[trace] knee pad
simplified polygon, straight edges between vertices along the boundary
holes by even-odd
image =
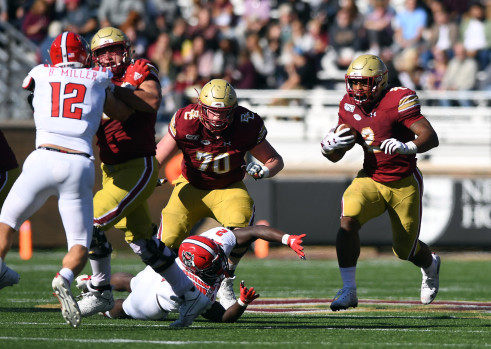
[[[170,253],[170,256],[165,256],[164,251],[166,246],[163,242],[152,239],[146,240],[145,248],[142,251],[141,258],[143,262],[151,267],[158,273],[160,273],[169,268],[175,261],[176,255],[173,250],[169,249]]]
[[[89,258],[93,260],[101,259],[106,257],[110,255],[113,250],[111,245],[108,241],[103,230],[98,227],[94,226],[93,229],[93,233],[89,251]]]

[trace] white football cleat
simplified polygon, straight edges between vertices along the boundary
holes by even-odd
[[[212,305],[211,301],[195,287],[193,285],[193,288],[180,297],[176,297],[172,296],[171,298],[180,304],[179,309],[179,319],[169,325],[172,327],[187,327],[191,325],[197,316],[209,309]]]
[[[114,307],[114,300],[112,292],[112,287],[109,285],[93,287],[90,281],[86,283],[88,292],[82,293],[79,297],[78,305],[80,309],[82,317],[88,317],[101,312],[103,313],[110,310]]]
[[[234,292],[233,285],[234,279],[235,281],[235,276],[231,277],[229,277],[224,279],[221,283],[220,287],[217,293],[217,296],[219,299],[220,304],[226,309],[230,308],[232,305],[236,303],[236,298]]]
[[[20,277],[18,273],[11,269],[3,262],[0,266],[0,289],[1,289],[8,286],[13,286],[13,285],[18,283],[20,279]]]
[[[349,308],[354,308],[358,306],[358,300],[356,290],[356,288],[348,287],[344,287],[338,291],[331,304],[330,307],[332,311],[345,310]]]
[[[433,262],[434,266],[433,271],[427,274],[422,267],[421,270],[423,276],[421,287],[421,303],[426,305],[431,303],[435,299],[439,289],[439,274],[441,262],[440,258],[437,254],[432,254]]]
[[[52,282],[52,287],[54,291],[54,294],[58,299],[61,305],[61,312],[63,317],[67,323],[76,329],[81,323],[81,313],[79,308],[72,294],[68,281],[61,276],[58,273]]]

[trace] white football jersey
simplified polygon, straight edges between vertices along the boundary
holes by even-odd
[[[222,227],[218,227],[207,230],[200,235],[213,240],[221,246],[226,256],[229,257],[232,250],[236,245],[237,242],[236,237],[233,232],[229,229]]]
[[[21,86],[28,90],[34,83],[34,95],[32,103],[34,110],[34,118],[36,126],[36,147],[44,143],[52,144],[87,153],[93,156],[92,145],[93,138],[99,126],[103,111],[106,94],[105,89],[111,85],[112,74],[109,70],[100,68],[65,68],[46,65],[38,65],[31,70]]]

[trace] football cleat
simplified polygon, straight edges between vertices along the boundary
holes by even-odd
[[[70,286],[67,280],[60,275],[58,273],[52,282],[52,287],[54,291],[54,295],[58,298],[61,306],[61,312],[63,317],[67,323],[76,329],[81,323],[81,313],[76,301],[73,296],[71,290]]]
[[[220,287],[218,291],[217,296],[219,299],[220,304],[226,309],[230,308],[232,305],[236,303],[236,298],[234,292],[233,285],[234,279],[235,281],[235,276],[231,277],[229,277],[224,279],[221,283]]]
[[[81,294],[78,303],[81,313],[82,317],[87,317],[91,316],[100,312],[105,312],[111,310],[114,306],[114,300],[112,292],[112,287],[109,285],[93,287],[90,281],[86,283],[88,291]]]
[[[174,300],[180,304],[179,309],[179,319],[169,325],[172,327],[187,327],[191,325],[196,317],[210,308],[212,304],[210,300],[195,287],[193,285],[193,288],[180,297],[170,297]]]
[[[441,262],[440,258],[437,254],[432,254],[433,262],[436,266],[432,272],[426,273],[422,267],[421,270],[423,275],[421,287],[421,303],[426,305],[431,303],[435,299],[439,289],[439,274]]]
[[[0,289],[1,289],[8,286],[12,286],[15,284],[19,283],[20,277],[18,273],[11,269],[3,262],[2,262],[0,270]]]
[[[331,304],[330,307],[332,311],[345,310],[349,308],[354,308],[358,306],[358,300],[356,292],[356,288],[348,287],[344,287],[338,291]]]

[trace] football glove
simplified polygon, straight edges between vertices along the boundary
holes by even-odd
[[[297,235],[293,235],[285,234],[282,239],[283,244],[288,246],[295,251],[300,258],[305,260],[306,259],[305,254],[303,251],[303,246],[301,245],[303,242],[302,238],[303,238],[307,235],[305,234]]]
[[[387,154],[396,154],[394,153],[403,154],[416,154],[417,150],[417,146],[411,141],[406,143],[404,143],[393,138],[389,138],[391,139],[387,139],[382,142],[380,148]]]
[[[267,178],[269,175],[269,169],[265,166],[252,162],[248,164],[246,169],[247,173],[251,176],[256,180],[264,178]]]
[[[337,132],[334,132],[335,129],[331,129],[321,142],[321,145],[323,153],[329,153],[337,149],[345,148],[355,142],[355,136],[351,134],[347,135],[344,134],[349,133],[349,128],[345,128]]]
[[[251,302],[260,296],[261,295],[257,294],[253,287],[249,288],[245,287],[243,279],[240,284],[240,297],[238,301],[239,305],[243,307],[247,307]]]
[[[136,88],[138,86],[143,82],[150,73],[150,69],[147,64],[147,60],[138,60],[127,67],[125,76],[123,82],[121,86],[124,87]]]

